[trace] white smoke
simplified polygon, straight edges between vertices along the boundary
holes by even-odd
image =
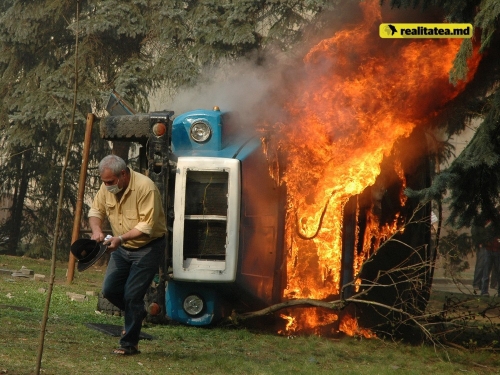
[[[223,112],[236,112],[239,118],[248,119],[255,119],[259,112],[259,107],[262,103],[264,97],[268,95],[273,85],[272,75],[268,68],[249,60],[232,63],[226,63],[203,74],[200,78],[200,83],[194,87],[181,90],[172,95],[166,91],[154,93],[150,101],[151,111],[170,110],[174,111],[176,116],[191,110],[202,109],[212,110],[216,105]]]

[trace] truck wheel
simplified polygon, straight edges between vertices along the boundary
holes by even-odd
[[[150,114],[138,114],[134,115],[110,116],[100,119],[100,135],[103,139],[112,140],[118,140],[123,139],[129,141],[138,141],[147,139],[149,137],[150,127]]]

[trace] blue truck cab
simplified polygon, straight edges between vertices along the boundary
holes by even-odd
[[[246,307],[253,310],[280,301],[283,275],[283,191],[269,176],[269,166],[261,141],[255,132],[240,127],[236,118],[229,113],[225,114],[216,108],[212,110],[195,110],[179,115],[172,122],[171,151],[176,162],[174,171],[173,215],[171,261],[171,272],[166,289],[166,315],[172,320],[191,325],[209,325],[230,314],[233,309],[240,311]]]

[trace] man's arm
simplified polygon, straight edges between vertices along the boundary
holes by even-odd
[[[92,234],[91,239],[100,242],[104,240],[104,234],[102,230],[102,220],[99,218],[94,216],[90,216],[92,217],[89,217],[89,224],[92,231]]]
[[[104,243],[108,246],[108,250],[112,252],[118,248],[123,242],[137,238],[144,234],[144,233],[137,229],[135,227],[129,231],[125,233],[120,236],[112,237]],[[89,224],[92,230],[92,234],[91,239],[99,242],[103,241],[105,237],[102,231],[102,221],[99,217],[90,216],[89,219]]]
[[[160,194],[157,188],[153,184],[149,189],[145,189],[146,191],[142,193],[138,201],[139,221],[135,227],[142,232],[151,236],[153,229],[160,219],[160,215],[165,216],[162,209],[162,203]]]

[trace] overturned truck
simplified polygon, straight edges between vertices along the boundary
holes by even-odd
[[[168,238],[164,264],[159,265],[159,272],[146,304],[158,308],[150,309],[149,320],[160,322],[167,320],[195,326],[216,324],[233,313],[247,313],[283,302],[287,279],[287,253],[285,237],[286,187],[279,185],[270,175],[269,163],[259,135],[241,126],[234,114],[222,112],[219,108],[194,110],[176,116],[170,111],[134,114],[118,101],[114,104],[123,109],[122,113],[101,119],[100,136],[109,141],[139,142],[139,169],[153,180],[161,191],[167,218]],[[396,173],[388,168],[380,174],[383,181],[391,181],[391,186],[368,187],[364,192],[348,201],[343,209],[342,252],[340,270],[340,294],[331,298],[346,299],[363,291],[363,299],[398,307],[390,311],[384,311],[372,304],[348,304],[348,308],[368,328],[376,329],[390,314],[394,320],[404,320],[397,311],[420,311],[426,306],[432,280],[432,262],[435,255],[431,247],[430,208],[428,204],[415,211],[418,203],[408,199],[402,206],[400,196],[403,182],[385,176]],[[378,214],[380,225],[410,217],[417,218],[397,235],[398,240],[379,249],[369,249],[370,261],[361,268],[355,264],[371,239],[367,234],[367,211]],[[404,185],[415,190],[429,185],[429,160],[423,156],[401,161],[407,174]],[[425,136],[415,131],[410,138],[401,142],[399,148],[425,147]]]

